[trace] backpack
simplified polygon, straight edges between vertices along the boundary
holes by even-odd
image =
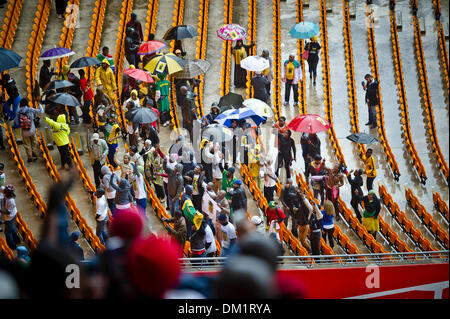
[[[20,126],[23,130],[27,131],[31,129],[31,118],[25,113],[20,113],[19,118]]]

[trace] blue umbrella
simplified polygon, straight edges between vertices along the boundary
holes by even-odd
[[[300,22],[300,23],[293,26],[289,32],[290,33],[292,37],[299,39],[307,39],[312,37],[318,34],[319,32],[319,27],[317,24],[310,22]]]
[[[22,58],[21,56],[20,56],[16,53],[14,51],[3,48],[0,48],[0,72],[4,72],[4,71],[18,66]]]
[[[46,51],[40,56],[41,60],[45,60],[56,59],[67,57],[75,54],[75,52],[63,47],[56,47]]]
[[[218,123],[228,127],[231,127],[232,120],[244,120],[252,126],[250,127],[256,127],[260,125],[265,119],[257,114],[252,110],[248,108],[241,108],[237,109],[232,109],[225,111],[217,116],[215,120]]]

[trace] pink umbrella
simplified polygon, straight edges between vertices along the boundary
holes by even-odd
[[[245,29],[241,26],[237,24],[227,24],[222,26],[218,31],[217,29],[217,36],[223,40],[228,41],[236,41],[244,38],[247,34]]]
[[[330,124],[328,121],[316,114],[307,114],[303,115],[299,115],[294,118],[287,126],[296,132],[304,132],[312,134],[319,132],[326,131],[330,128]]]
[[[130,68],[132,69],[128,69],[124,70],[124,73],[133,78],[143,82],[152,83],[154,82],[154,80],[151,74],[146,71],[140,69]]]

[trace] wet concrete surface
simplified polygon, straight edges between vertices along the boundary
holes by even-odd
[[[379,22],[374,30],[379,62],[381,95],[383,100],[386,134],[402,174],[398,183],[393,179],[381,145],[372,145],[377,165],[378,176],[375,181],[385,185],[400,207],[421,231],[424,236],[432,241],[433,246],[439,247],[414,213],[409,209],[405,199],[403,185],[413,188],[414,193],[442,227],[448,228],[440,214],[434,211],[431,190],[437,191],[448,203],[448,186],[444,185],[437,169],[425,131],[426,125],[419,93],[416,67],[407,67],[415,63],[411,19],[409,1],[397,2],[397,9],[403,12],[403,30],[399,31],[399,37],[413,139],[429,178],[425,187],[420,185],[401,136],[400,113],[397,96],[390,37],[388,7],[383,3],[379,5]],[[327,21],[334,128],[349,169],[363,167],[354,146],[344,138],[351,130],[345,70],[345,54],[343,40],[342,1],[331,1],[333,12],[327,14]],[[419,8],[419,15],[425,15],[426,33],[422,38],[434,113],[440,146],[448,162],[448,102],[445,98],[440,73],[437,36],[434,29],[434,20],[431,3]],[[223,22],[224,13],[223,2],[210,0],[206,59],[212,64],[204,79],[204,113],[209,112],[209,105],[220,98],[220,77],[222,52],[222,40],[216,36],[216,31]],[[352,38],[360,131],[379,135],[363,125],[367,120],[367,109],[360,83],[366,73],[370,73],[369,52],[367,45],[367,29],[365,23],[365,3],[357,2],[356,19],[351,19]],[[272,0],[259,0],[257,4],[257,55],[266,47],[273,54]],[[281,33],[281,63],[288,58],[289,53],[297,52],[296,41],[287,32],[296,23],[295,0],[280,3]],[[317,86],[312,85],[306,63],[306,96],[307,112],[325,116],[323,91],[322,58],[320,57],[318,66]],[[107,5],[100,48],[107,45],[114,56],[121,2],[109,0]],[[69,59],[69,63],[85,54],[92,15],[92,5],[85,0],[81,0],[80,28],[76,30],[72,47],[77,54]],[[13,49],[25,56],[35,12],[38,1],[25,1]],[[173,24],[174,1],[159,1],[156,32],[156,39],[160,39]],[[93,207],[82,184],[78,183],[70,191],[83,215],[94,230]],[[42,160],[27,166],[44,200],[47,198],[47,188],[52,183]],[[46,50],[59,41],[63,21],[56,17],[53,4],[42,50]],[[20,203],[19,209],[34,235],[40,227],[36,209],[32,209],[32,201]],[[184,23],[198,28],[199,0],[185,0]],[[248,27],[248,1],[235,1],[233,11],[233,22]],[[336,161],[327,133],[318,133],[322,143],[322,155],[331,167]],[[309,8],[304,8],[304,21],[320,22],[319,2],[311,1]],[[273,146],[274,138],[269,129],[273,123],[270,119],[263,129],[263,137],[270,156],[275,157],[277,152]],[[146,231],[164,232],[163,226],[148,207]],[[381,213],[385,220],[407,243],[409,248],[415,247],[384,208]],[[148,0],[135,0],[133,8],[144,28]],[[341,221],[337,223],[357,246],[361,253],[368,251],[351,229]],[[160,137],[162,148],[167,151],[172,142],[170,127],[161,127]],[[9,72],[16,78],[20,92],[26,93],[24,67]],[[281,113],[290,120],[299,114],[299,108],[293,106],[293,94],[289,106],[281,106]],[[195,58],[196,38],[182,42],[189,58]],[[299,143],[297,147],[297,160],[293,165],[295,172],[302,172],[304,166]],[[11,181],[23,185],[17,174],[13,174],[14,162],[9,162],[7,167]],[[442,22],[448,22],[448,1],[441,1]],[[85,147],[86,125],[71,126],[72,131],[79,131]],[[347,183],[341,189],[341,198],[348,203],[350,198],[350,189]],[[86,152],[81,158],[88,173],[93,181],[93,175]],[[250,215],[257,214],[257,208],[252,204],[252,196],[247,192]],[[234,89],[232,70],[230,91],[242,94],[245,99],[245,89]],[[18,193],[22,197],[27,195],[25,187],[19,186]],[[53,158],[58,168],[59,156],[56,151],[52,151]],[[391,251],[383,239],[377,238],[386,250]],[[280,180],[285,181],[285,171],[280,169]],[[299,142],[300,133],[293,133],[294,141]],[[284,83],[279,91],[284,102]],[[342,249],[336,245],[334,253],[343,253]],[[120,146],[119,159],[124,152],[124,148]],[[5,162],[7,158],[1,152],[0,159]],[[84,240],[83,248],[90,250]],[[77,227],[71,222],[71,230]],[[123,68],[129,67],[126,61]],[[179,111],[180,123],[182,117]]]

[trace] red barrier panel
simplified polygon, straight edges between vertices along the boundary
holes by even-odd
[[[359,299],[449,299],[449,263],[443,263],[441,264],[428,264],[412,265],[390,266],[377,266],[342,268],[309,269],[295,270],[279,270],[277,271],[294,276],[300,279],[304,286],[307,299],[340,299],[344,298]],[[195,275],[213,275],[217,272],[196,272]]]

